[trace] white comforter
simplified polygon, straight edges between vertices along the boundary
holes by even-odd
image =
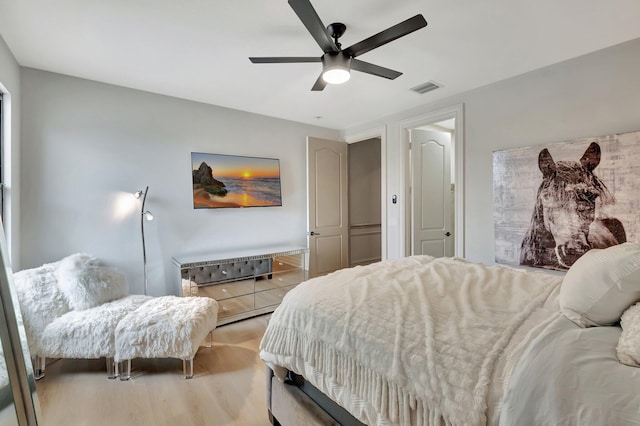
[[[511,352],[520,347],[512,338],[530,339],[528,330],[540,325],[538,321],[526,321],[531,317],[539,316],[544,304],[563,278],[543,272],[519,270],[502,266],[488,266],[457,259],[414,256],[343,270],[303,283],[288,293],[280,307],[273,314],[261,345],[261,358],[278,372],[278,366],[303,374],[310,382],[329,394],[356,417],[368,424],[431,425],[450,424],[478,425],[486,423],[492,394],[496,393],[491,381],[509,374],[495,371],[497,366],[506,371],[513,366],[504,353],[507,346]],[[337,395],[333,387],[343,388],[348,397]],[[363,409],[363,404],[374,409]]]
[[[531,342],[523,353],[514,371],[501,405],[500,425],[547,425],[562,426],[585,425],[606,425],[625,426],[640,425],[640,369],[622,364],[617,360],[616,349],[621,330],[618,326],[604,327],[580,328],[561,314]]]

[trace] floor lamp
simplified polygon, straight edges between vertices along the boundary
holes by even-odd
[[[145,211],[145,204],[147,195],[149,188],[147,185],[144,191],[138,191],[133,195],[139,200],[142,196],[142,201],[140,213],[141,232],[142,242],[143,260],[144,282],[144,294],[147,295],[147,270],[146,266],[147,262],[146,255],[146,249],[144,231],[144,220],[150,221],[153,220],[153,214],[149,211]]]

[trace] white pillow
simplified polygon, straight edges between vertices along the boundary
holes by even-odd
[[[124,275],[112,268],[102,266],[96,258],[86,254],[75,254],[62,259],[59,263],[56,273],[59,288],[67,300],[72,310],[85,310],[109,301],[121,298],[128,294],[128,284]]]
[[[578,259],[565,275],[560,292],[560,306],[565,316],[581,327],[613,325],[618,322],[623,312],[630,306],[640,300],[640,244],[627,242],[604,249],[592,249]]]
[[[617,355],[620,362],[624,364],[636,367],[640,367],[640,302],[625,310],[621,318],[622,333],[621,333],[617,347]]]

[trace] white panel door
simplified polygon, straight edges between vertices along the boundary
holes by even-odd
[[[347,143],[307,137],[308,203],[309,253],[309,277],[323,275],[348,266],[348,206],[347,189],[348,185],[347,174]]]
[[[453,222],[451,189],[450,134],[413,129],[411,133],[411,163],[412,167],[411,178],[412,226],[412,254],[424,254],[437,257],[450,256],[454,254]]]

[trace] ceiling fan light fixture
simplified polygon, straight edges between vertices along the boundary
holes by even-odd
[[[350,79],[350,64],[351,58],[342,52],[330,52],[324,54],[322,58],[323,68],[322,79],[329,84],[340,84],[344,83]]]
[[[326,83],[331,84],[340,84],[344,83],[350,79],[350,72],[348,69],[336,68],[331,69],[323,71],[323,79]]]

